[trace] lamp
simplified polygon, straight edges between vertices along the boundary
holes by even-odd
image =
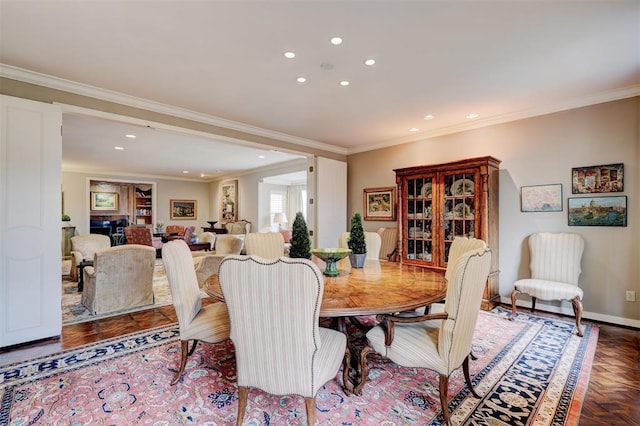
[[[277,224],[278,224],[279,229],[283,229],[282,224],[286,224],[287,222],[287,218],[285,213],[281,212],[278,212],[274,214],[274,217],[273,222]]]

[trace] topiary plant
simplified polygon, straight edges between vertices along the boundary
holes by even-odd
[[[350,234],[348,242],[348,246],[352,251],[353,254],[361,254],[366,253],[366,245],[364,231],[362,223],[362,218],[360,214],[356,212],[352,215]]]
[[[291,245],[289,253],[289,257],[294,258],[300,258],[311,259],[311,253],[310,249],[311,247],[307,225],[301,212],[297,212],[292,227]]]

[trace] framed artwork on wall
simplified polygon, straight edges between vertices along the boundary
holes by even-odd
[[[602,196],[600,197],[590,197],[568,198],[568,226],[606,226],[623,227],[627,226],[627,196]]]
[[[176,200],[172,199],[170,202],[170,220],[193,220],[197,219],[197,200]]]
[[[572,168],[572,194],[602,193],[615,192],[622,192],[623,188],[624,166],[622,162],[618,164],[614,164],[584,167]]]
[[[118,193],[114,192],[91,192],[91,210],[118,210]]]
[[[562,184],[548,184],[546,185],[524,186],[521,187],[521,212],[557,212],[562,211],[563,207],[562,198]]]
[[[392,187],[368,188],[363,189],[363,200],[364,220],[385,221],[396,221],[396,186]]]
[[[238,220],[237,188],[238,184],[237,180],[221,182],[220,193],[220,221],[222,224],[230,222],[234,222]]]

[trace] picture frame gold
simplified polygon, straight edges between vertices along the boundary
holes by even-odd
[[[220,185],[220,223],[223,224],[230,222],[234,222],[238,220],[238,180],[224,181]]]
[[[91,192],[90,196],[91,202],[91,210],[102,211],[111,211],[118,210],[119,204],[118,193],[114,192]]]
[[[170,199],[170,220],[197,220],[197,200]]]
[[[396,221],[396,186],[392,186],[388,187],[367,188],[363,189],[363,202],[364,220],[373,221]]]

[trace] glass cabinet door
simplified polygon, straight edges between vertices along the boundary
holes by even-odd
[[[420,176],[407,179],[406,210],[406,227],[407,233],[406,258],[410,260],[421,260],[429,263],[433,261],[433,235],[434,229],[433,206],[433,200],[434,176]]]
[[[449,250],[454,238],[458,236],[474,237],[476,221],[476,205],[475,205],[478,177],[475,173],[462,173],[443,174],[443,225],[441,229],[442,234],[440,240],[443,244],[444,262],[448,261]]]

